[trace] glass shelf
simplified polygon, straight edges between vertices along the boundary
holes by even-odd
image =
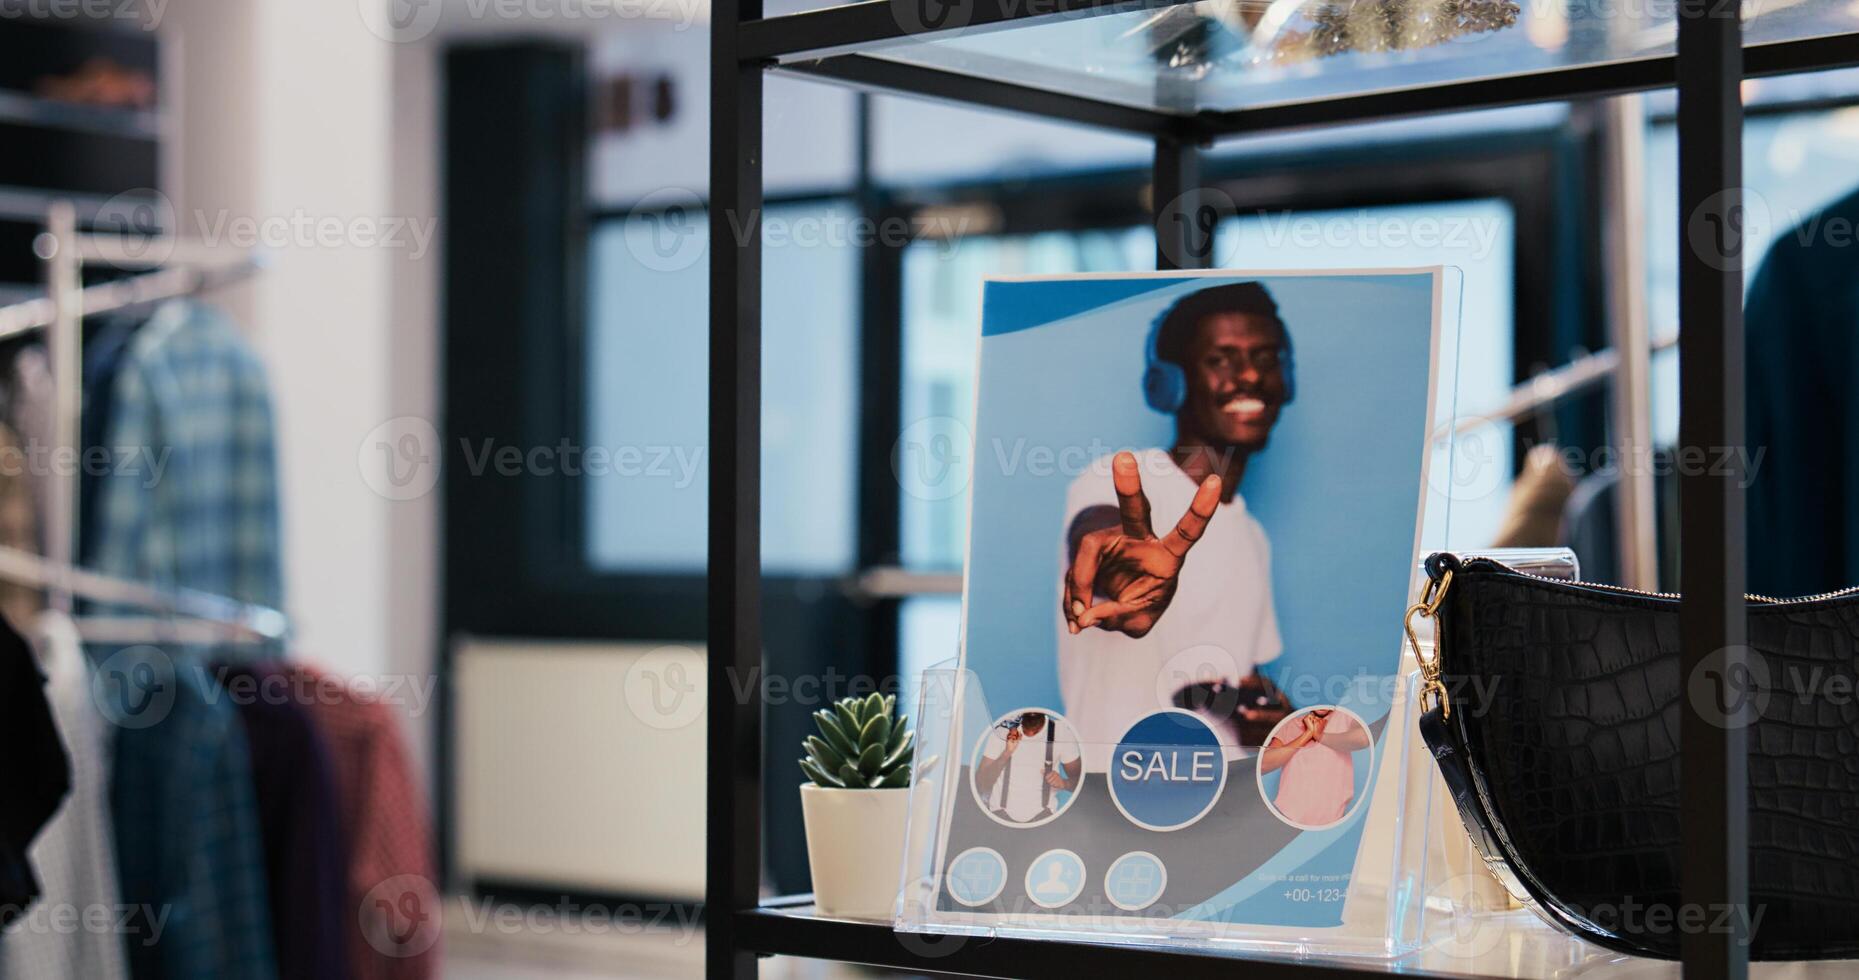
[[[1205,0],[1106,13],[1086,10],[909,35],[837,45],[829,51],[778,53],[777,62],[795,67],[824,55],[848,54],[1170,115],[1267,107],[1668,58],[1676,47],[1676,0]],[[1745,44],[1753,46],[1859,33],[1859,0],[1746,0],[1743,10]],[[864,23],[880,23],[874,10]]]
[[[1180,959],[1164,961],[1172,977],[1233,976],[1236,968],[1253,977],[1371,978],[1383,976],[1525,980],[1682,980],[1679,963],[1617,954],[1563,933],[1524,910],[1488,914],[1431,937],[1423,949],[1399,958],[1327,957],[1286,958],[1213,953],[1197,948],[1182,949]],[[737,932],[759,953],[860,962],[902,971],[961,972],[976,970],[987,975],[1107,975],[1155,947],[892,932],[891,924],[831,918],[820,914],[801,896],[737,915]],[[1846,980],[1854,975],[1856,961],[1751,963],[1750,980]],[[983,947],[989,950],[986,963],[977,956]],[[1142,963],[1153,971],[1157,962],[1145,959]]]

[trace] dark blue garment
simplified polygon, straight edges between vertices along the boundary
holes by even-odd
[[[82,378],[83,402],[81,413],[81,438],[84,450],[88,452],[101,448],[112,452],[109,459],[112,464],[122,458],[121,451],[106,444],[111,417],[114,412],[116,371],[136,330],[144,320],[142,316],[123,315],[104,318],[95,332],[85,342]],[[105,473],[105,468],[86,466],[81,469],[81,491],[79,497],[79,556],[81,564],[92,565],[97,546],[99,504]]]
[[[137,646],[105,658],[94,682],[99,706],[117,727],[111,794],[122,900],[125,906],[166,917],[157,921],[138,911],[124,927],[133,980],[269,980],[276,975],[263,856],[246,741],[238,713],[201,664],[174,658],[151,646]]]
[[[272,910],[272,935],[281,980],[350,980],[349,924],[359,913],[347,903],[345,875],[349,854],[341,838],[334,768],[327,745],[312,718],[308,696],[286,668],[273,662],[219,665],[217,675],[245,723]]]
[[[1752,282],[1746,305],[1747,435],[1753,466],[1748,492],[1748,576],[1751,592],[1780,597],[1808,595],[1859,584],[1859,400],[1851,393],[1859,374],[1859,249],[1859,193],[1853,193],[1781,235],[1768,252]]]

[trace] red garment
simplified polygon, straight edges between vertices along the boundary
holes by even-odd
[[[395,710],[341,679],[300,663],[290,664],[298,683],[310,692],[311,712],[327,743],[334,768],[340,822],[352,850],[347,871],[349,955],[355,980],[427,980],[437,975],[443,908],[437,889],[432,829]]]

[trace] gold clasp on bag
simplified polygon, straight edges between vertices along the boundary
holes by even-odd
[[[1440,578],[1429,580],[1419,600],[1407,610],[1404,619],[1404,627],[1407,639],[1413,650],[1425,683],[1420,694],[1420,705],[1423,711],[1430,710],[1429,698],[1441,708],[1443,718],[1450,717],[1450,707],[1446,689],[1441,679],[1441,670],[1437,652],[1438,636],[1435,655],[1429,658],[1423,653],[1414,625],[1415,617],[1433,619],[1453,580],[1453,570],[1447,567]]]

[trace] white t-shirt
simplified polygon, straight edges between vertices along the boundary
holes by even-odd
[[[1047,788],[1044,777],[1046,770],[1047,730],[1043,727],[1039,734],[1024,736],[994,785],[978,787],[989,809],[1004,810],[1011,821],[1023,823],[1040,818]],[[1078,756],[1065,731],[1058,730],[1052,742],[1053,756],[1052,769],[1062,777],[1075,770]],[[1004,730],[996,728],[989,735],[981,752],[981,758],[998,758],[1005,750]],[[1055,813],[1064,808],[1072,792],[1054,788],[1050,792],[1050,811]]]
[[[1067,537],[1060,539],[1060,576],[1053,581],[1053,610],[1058,632],[1058,666],[1065,717],[1079,731],[1088,771],[1106,772],[1116,742],[1138,719],[1172,706],[1174,693],[1200,681],[1234,684],[1283,652],[1272,593],[1270,545],[1262,526],[1247,511],[1240,495],[1219,505],[1204,534],[1184,560],[1173,599],[1150,632],[1139,639],[1097,626],[1072,635],[1058,603],[1070,559]],[[1155,533],[1165,536],[1187,511],[1198,487],[1161,448],[1136,453]],[[1090,507],[1118,505],[1108,457],[1098,460],[1072,483],[1067,493],[1065,534],[1079,513]],[[1235,746],[1228,746],[1229,759],[1244,754]],[[1224,741],[1231,737],[1223,726],[1215,726]]]

